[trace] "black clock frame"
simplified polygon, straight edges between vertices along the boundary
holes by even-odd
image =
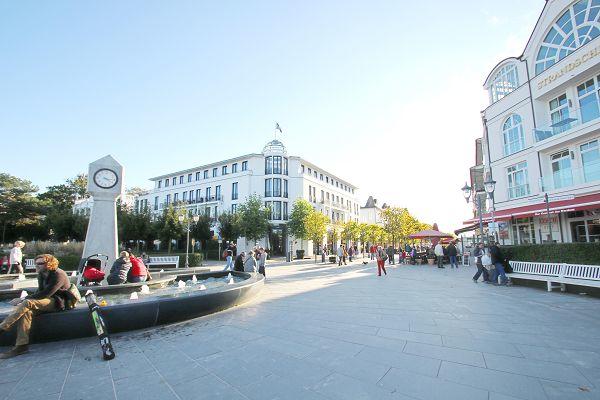
[[[119,177],[117,173],[113,170],[108,168],[100,168],[94,173],[93,177],[93,181],[95,185],[103,189],[110,189],[116,186],[119,181]],[[96,180],[96,176],[99,172],[104,171],[104,170],[109,171],[115,174],[116,180],[114,184],[108,187],[102,186],[99,185]]]

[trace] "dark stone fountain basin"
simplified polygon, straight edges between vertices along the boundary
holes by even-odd
[[[232,272],[233,276],[245,279],[241,282],[211,289],[185,292],[173,295],[149,297],[141,301],[133,301],[123,304],[110,305],[102,308],[103,313],[109,332],[114,333],[147,328],[159,325],[177,322],[199,317],[227,309],[245,302],[258,294],[264,285],[264,276],[254,273]],[[71,339],[96,335],[88,310],[85,304],[70,311],[42,314],[35,317],[32,326],[31,337],[31,343],[35,343]],[[14,344],[15,332],[12,328],[11,331],[0,335],[0,345],[5,346]],[[209,278],[224,278],[229,272],[212,272],[203,274],[196,274],[197,280],[203,280]],[[177,276],[182,280],[192,279],[192,274]],[[4,319],[8,314],[0,314],[0,320]]]

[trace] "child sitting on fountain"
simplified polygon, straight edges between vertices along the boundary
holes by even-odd
[[[132,253],[130,253],[130,257],[131,267],[128,274],[128,282],[135,283],[140,282],[144,282],[152,279],[147,268],[142,259],[137,257]]]
[[[126,251],[122,251],[119,258],[115,260],[112,266],[109,274],[107,278],[108,285],[112,285],[123,284],[127,282],[128,273],[132,266],[130,259],[130,254]]]

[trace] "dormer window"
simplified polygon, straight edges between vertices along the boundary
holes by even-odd
[[[517,69],[515,64],[510,64],[505,66],[497,72],[489,87],[488,87],[491,103],[494,103],[507,95],[516,89],[519,85]]]

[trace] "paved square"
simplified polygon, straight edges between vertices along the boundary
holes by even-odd
[[[442,270],[428,266],[401,266],[388,268],[388,276],[377,277],[374,263],[344,267],[316,265],[304,262],[292,265],[270,265],[267,270],[268,280],[261,295],[250,303],[221,313],[174,325],[113,336],[117,357],[109,362],[101,361],[98,340],[94,338],[32,346],[31,354],[0,362],[0,399],[261,399],[419,399],[423,400],[600,399],[600,299],[517,286],[499,287],[471,282],[474,267]]]

